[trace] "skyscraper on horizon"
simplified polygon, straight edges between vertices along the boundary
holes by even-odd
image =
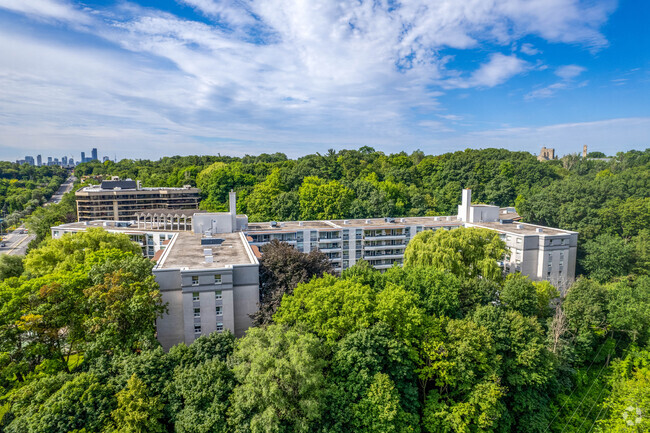
[[[37,166],[39,166],[39,168],[42,164],[42,156],[39,154],[36,159],[37,161]]]
[[[92,158],[92,160],[98,160],[98,155],[97,148],[93,148],[91,152]]]
[[[82,163],[86,162],[85,153],[86,152],[81,152],[81,157],[80,162]]]

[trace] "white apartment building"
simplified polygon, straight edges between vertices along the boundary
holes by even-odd
[[[471,203],[471,190],[464,189],[457,215],[446,216],[248,223],[247,215],[236,215],[236,194],[230,193],[230,213],[189,212],[169,213],[165,211],[139,213],[135,221],[87,221],[60,225],[51,228],[53,238],[59,237],[66,233],[82,231],[90,227],[101,227],[110,232],[125,233],[142,247],[144,255],[156,261],[153,271],[164,299],[169,305],[169,314],[157,321],[158,337],[165,349],[180,342],[190,343],[200,335],[228,329],[240,337],[250,325],[250,315],[257,311],[259,298],[259,247],[275,239],[289,243],[302,252],[319,250],[327,255],[338,273],[363,259],[376,269],[383,270],[403,263],[404,251],[408,243],[416,234],[425,230],[449,230],[460,227],[480,227],[498,232],[510,251],[500,264],[507,273],[520,272],[535,281],[547,280],[563,292],[575,278],[577,239],[579,233],[519,222],[515,209]]]

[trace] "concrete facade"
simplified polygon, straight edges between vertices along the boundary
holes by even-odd
[[[200,335],[229,329],[237,336],[243,335],[251,323],[250,315],[257,311],[259,299],[259,264],[254,249],[275,239],[289,243],[302,252],[319,250],[328,256],[337,272],[341,272],[363,259],[376,269],[383,270],[403,263],[404,251],[408,243],[417,233],[427,230],[449,230],[460,227],[479,227],[498,232],[509,252],[500,263],[506,273],[519,272],[536,281],[549,281],[563,292],[575,278],[577,242],[578,233],[519,222],[515,209],[471,203],[471,190],[464,190],[457,215],[447,216],[249,223],[246,215],[237,215],[234,193],[230,197],[230,213],[202,213],[189,211],[182,215],[191,216],[191,232],[186,224],[168,225],[160,220],[145,218],[136,222],[97,221],[73,223],[52,227],[52,236],[56,238],[66,233],[82,231],[94,225],[111,232],[125,233],[142,246],[144,255],[157,261],[153,271],[169,311],[157,324],[158,338],[165,349],[180,342],[190,343]]]
[[[100,185],[86,186],[75,192],[78,217],[78,221],[106,220],[121,221],[128,221],[135,220],[135,214],[144,210],[157,209],[175,210],[186,209],[197,209],[200,200],[199,189],[188,186],[181,188],[142,188],[139,181],[114,179],[110,181],[103,181]]]

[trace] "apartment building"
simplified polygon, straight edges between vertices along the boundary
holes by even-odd
[[[179,225],[164,227],[164,221],[152,218],[138,221],[85,221],[60,225],[51,228],[53,238],[59,238],[65,234],[84,231],[91,227],[100,227],[109,232],[125,234],[142,247],[143,255],[155,261],[153,273],[161,291],[162,299],[168,306],[168,313],[156,321],[157,337],[165,350],[181,342],[189,344],[202,335],[228,330],[241,337],[251,324],[250,316],[257,311],[259,299],[259,264],[257,255],[244,233],[247,223],[247,216],[235,214],[234,193],[231,193],[231,213],[197,213],[192,216],[192,229]]]
[[[83,221],[101,220],[128,221],[136,219],[136,213],[141,213],[146,210],[161,210],[174,211],[186,209],[197,209],[200,200],[199,189],[188,186],[181,188],[146,188],[141,186],[140,181],[134,181],[130,179],[122,180],[114,178],[109,181],[104,181],[99,185],[94,185],[81,188],[75,193],[77,206],[78,220]]]
[[[482,204],[471,204],[471,190],[464,189],[457,215],[443,216],[312,221],[249,223],[247,233],[255,246],[261,246],[275,239],[292,244],[299,250],[305,252],[318,249],[327,255],[332,262],[335,270],[339,272],[352,266],[360,259],[367,261],[376,269],[385,270],[396,264],[401,265],[407,244],[416,234],[425,230],[449,230],[460,227],[480,227],[496,231],[505,242],[510,252],[501,263],[506,273],[520,272],[535,281],[548,280],[563,291],[575,278],[575,271],[578,233],[574,232],[519,222],[520,217],[512,207],[503,208]]]
[[[504,241],[509,251],[500,263],[506,273],[520,272],[536,281],[547,280],[564,291],[575,278],[577,239],[579,233],[520,222],[515,209],[471,203],[471,190],[464,190],[457,215],[444,216],[249,223],[246,215],[236,215],[236,194],[230,193],[230,213],[210,213],[190,210],[181,212],[143,212],[136,215],[133,221],[84,221],[51,227],[53,237],[85,230],[89,227],[101,227],[110,232],[124,233],[141,246],[144,255],[157,262],[153,270],[165,302],[169,303],[169,313],[157,322],[158,338],[166,349],[180,342],[190,343],[199,336],[207,333],[229,329],[240,337],[250,325],[250,315],[257,311],[259,295],[259,247],[275,239],[289,243],[302,252],[318,250],[327,255],[337,272],[343,271],[362,259],[380,271],[402,263],[406,246],[415,235],[425,230],[450,230],[460,227],[480,227],[497,232]]]

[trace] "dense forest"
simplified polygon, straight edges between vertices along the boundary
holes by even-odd
[[[516,206],[524,221],[579,231],[579,274],[589,275],[603,282],[614,276],[622,276],[636,268],[647,267],[650,257],[642,255],[650,238],[650,149],[621,153],[610,159],[583,159],[575,155],[568,155],[558,160],[540,162],[529,152],[513,152],[502,149],[467,150],[430,157],[420,151],[386,155],[366,146],[356,150],[329,151],[324,155],[314,154],[291,160],[281,153],[242,157],[208,156],[170,157],[155,161],[92,162],[78,165],[77,176],[119,175],[123,178],[141,179],[145,186],[181,186],[187,184],[200,187],[203,195],[202,209],[227,211],[228,192],[233,188],[238,194],[238,212],[247,214],[250,221],[416,216],[456,214],[462,188],[472,188],[474,201],[505,206]],[[619,257],[619,261],[612,264],[611,255]]]
[[[166,311],[148,262],[125,235],[111,235],[100,229],[52,240],[43,228],[42,242],[33,246],[25,258],[0,256],[0,432],[54,433],[155,432],[640,432],[650,431],[650,190],[650,151],[621,153],[610,160],[582,159],[573,155],[541,164],[529,153],[490,149],[464,151],[432,157],[417,153],[388,155],[365,148],[291,160],[280,154],[238,158],[216,157],[178,157],[159,160],[80,164],[77,175],[115,175],[142,179],[146,185],[197,185],[203,188],[205,209],[223,209],[230,187],[240,193],[239,211],[259,219],[438,214],[453,213],[463,187],[473,188],[475,200],[503,205],[515,205],[525,220],[580,231],[580,277],[562,298],[554,286],[515,275],[504,277],[496,263],[506,247],[495,233],[477,228],[419,233],[406,249],[404,265],[380,273],[362,262],[336,277],[321,253],[304,254],[280,243],[265,245],[261,262],[261,308],[246,336],[237,340],[228,332],[203,336],[190,345],[179,344],[165,354],[156,341],[154,320]],[[35,228],[69,218],[73,203],[70,193],[59,206],[49,206],[30,217]]]
[[[26,164],[11,163],[2,161],[0,165],[0,211],[5,219],[6,226],[13,226],[44,203],[55,193],[66,177],[66,170],[58,166],[45,166],[37,167]]]

